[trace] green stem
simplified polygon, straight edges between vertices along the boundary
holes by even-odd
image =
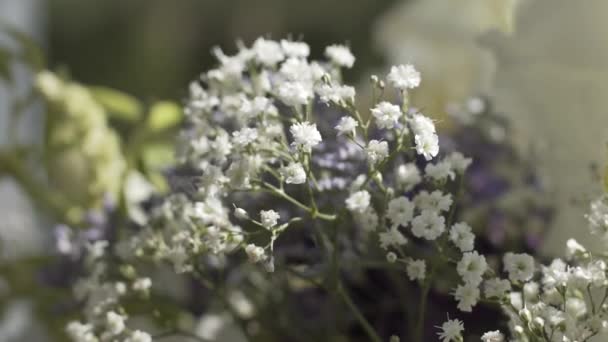
[[[368,321],[364,316],[348,294],[343,287],[341,283],[336,290],[340,296],[347,305],[356,318],[359,322],[367,334],[371,341],[376,342],[382,342],[382,340]]]
[[[419,307],[418,318],[416,326],[415,335],[415,341],[420,342],[424,342],[424,332],[423,334],[426,311],[427,299],[431,286],[432,282],[435,272],[435,267],[433,266],[429,276],[423,287],[421,295],[419,299]]]

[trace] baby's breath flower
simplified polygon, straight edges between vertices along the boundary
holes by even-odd
[[[456,247],[460,249],[461,252],[465,252],[473,250],[474,246],[474,241],[475,237],[471,230],[471,228],[467,223],[461,222],[462,223],[457,223],[452,226],[449,233],[449,238]]]
[[[108,332],[112,334],[112,335],[116,335],[120,334],[124,331],[125,327],[125,323],[126,317],[123,316],[113,311],[110,311],[106,313],[106,322],[108,330]]]
[[[388,252],[386,255],[387,262],[391,263],[395,263],[397,259],[397,255],[393,252]]]
[[[239,219],[244,220],[248,219],[249,217],[248,213],[243,209],[238,207],[235,207],[234,212],[235,217]]]
[[[490,331],[483,334],[481,338],[482,342],[503,342],[505,341],[504,336],[500,331],[496,330],[497,331]]]
[[[430,160],[437,155],[439,150],[438,137],[435,131],[435,126],[431,119],[421,114],[415,114],[410,121],[410,125],[414,133],[414,136],[417,152],[425,157],[426,160]]]
[[[301,149],[305,152],[311,152],[312,147],[318,145],[322,140],[321,135],[317,129],[316,124],[312,124],[308,122],[304,122],[293,124],[290,128],[290,132],[294,138],[292,145]]]
[[[383,249],[386,249],[391,246],[398,246],[403,245],[407,243],[407,239],[403,235],[397,228],[392,228],[388,230],[379,234],[380,244]]]
[[[370,205],[370,201],[371,197],[369,193],[365,190],[360,190],[350,195],[346,200],[346,205],[349,210],[354,212],[363,213]]]
[[[454,297],[458,302],[457,308],[464,312],[471,312],[474,305],[476,305],[479,299],[480,293],[478,286],[471,283],[466,283],[457,287],[454,293]]]
[[[335,104],[340,105],[345,102],[348,103],[354,103],[355,91],[354,87],[343,85],[336,85],[324,84],[315,89],[320,98],[321,102],[327,103],[328,102],[332,102]]]
[[[138,330],[136,330],[132,332],[130,336],[125,339],[125,342],[152,342],[152,338],[148,333]]]
[[[341,117],[338,123],[334,128],[338,131],[338,135],[355,135],[355,131],[358,126],[358,122],[353,118],[349,116],[345,116]]]
[[[534,258],[527,254],[517,254],[509,252],[510,253],[506,253],[503,259],[504,265],[504,269],[508,272],[510,280],[516,282],[525,282],[531,279],[534,273],[535,269],[535,263]]]
[[[407,191],[411,189],[420,183],[422,179],[420,172],[418,168],[415,164],[411,163],[402,164],[396,169],[395,175],[397,183]]]
[[[394,128],[398,121],[401,117],[402,113],[399,106],[384,101],[377,104],[371,111],[372,114],[376,120],[376,124],[379,128],[390,129]]]
[[[267,66],[273,66],[284,59],[283,51],[280,44],[276,42],[271,40],[267,40],[263,38],[258,38],[254,43],[252,48],[255,54],[255,58],[261,63]]]
[[[312,100],[313,96],[313,91],[311,87],[300,82],[284,82],[277,91],[277,95],[279,99],[287,105],[291,106],[306,105]]]
[[[261,222],[263,226],[269,229],[277,225],[279,220],[280,216],[276,211],[272,210],[264,210],[260,211]]]
[[[448,320],[442,324],[440,328],[441,332],[437,333],[442,342],[458,342],[462,341],[462,333],[464,330],[464,326],[462,321],[455,319],[453,320]]]
[[[444,160],[434,164],[430,163],[426,165],[425,170],[426,175],[431,178],[437,181],[442,181],[448,179],[453,180],[456,176],[452,168],[451,163],[446,160]]]
[[[511,289],[511,285],[509,281],[505,279],[495,278],[485,280],[484,285],[484,289],[486,298],[499,298],[497,299],[503,298],[510,289]]]
[[[386,158],[389,154],[388,147],[388,143],[385,141],[371,140],[366,148],[367,157],[371,164],[375,164],[381,161]]]
[[[288,184],[301,184],[305,183],[306,179],[306,173],[301,163],[292,163],[287,166],[283,167],[280,171],[281,175],[285,178],[285,182]]]
[[[387,79],[395,88],[403,90],[415,88],[419,86],[421,80],[420,73],[410,63],[405,65],[393,66],[388,74]]]
[[[389,201],[386,215],[393,225],[393,227],[403,226],[407,226],[413,217],[414,209],[414,204],[410,200],[403,196],[396,198]]]
[[[280,43],[283,51],[285,55],[289,57],[304,58],[308,57],[309,53],[310,53],[310,49],[308,44],[304,42],[299,42],[282,39]]]
[[[438,238],[445,230],[445,221],[444,217],[439,215],[437,211],[431,210],[423,210],[421,214],[415,217],[412,221],[412,234],[419,238],[423,238],[429,240],[434,240]]]
[[[422,190],[414,199],[414,201],[419,210],[423,211],[425,210],[438,211],[440,212],[445,211],[449,211],[453,201],[451,194],[444,194],[440,191],[436,190],[429,194],[426,190]]]
[[[477,286],[481,283],[483,274],[487,271],[487,264],[484,256],[478,254],[477,251],[464,253],[461,260],[457,263],[457,272],[462,278],[465,283]]]
[[[472,162],[472,159],[464,157],[461,152],[452,152],[451,154],[447,156],[444,160],[448,162],[451,165],[452,169],[456,171],[461,174],[465,172]]]
[[[406,267],[406,271],[408,276],[411,281],[418,280],[424,280],[426,275],[426,264],[424,260],[409,260],[407,263]]]
[[[354,65],[355,59],[349,48],[343,45],[330,45],[325,50],[325,55],[336,65],[341,67],[350,68]]]
[[[248,257],[251,262],[256,263],[265,259],[265,252],[263,248],[255,245],[253,244],[249,244],[245,247],[245,251]]]
[[[151,279],[147,277],[142,277],[144,278],[139,278],[135,280],[135,281],[132,285],[133,290],[136,291],[146,293],[148,292],[152,285],[152,283]]]

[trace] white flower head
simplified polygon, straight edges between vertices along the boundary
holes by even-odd
[[[412,89],[418,87],[420,84],[421,79],[420,74],[411,64],[392,66],[387,78],[390,84],[396,88],[402,90]]]
[[[472,159],[470,158],[466,158],[462,153],[458,152],[453,152],[444,159],[449,162],[452,168],[452,169],[461,174],[463,174],[470,165],[472,163]]]
[[[152,338],[151,335],[145,332],[138,330],[134,330],[131,334],[125,341],[126,342],[152,342]]]
[[[365,190],[361,190],[351,194],[348,198],[347,198],[345,202],[348,209],[353,212],[363,213],[370,205],[371,195]]]
[[[259,38],[253,43],[252,49],[255,55],[255,59],[266,66],[274,66],[285,58],[281,45],[277,42],[269,40],[263,38]]]
[[[356,127],[358,127],[358,122],[353,118],[349,116],[345,116],[341,117],[338,123],[334,128],[338,131],[338,135],[352,135],[354,136],[356,131]]]
[[[456,247],[460,249],[461,252],[465,252],[473,250],[474,246],[474,242],[475,236],[472,232],[471,228],[468,224],[461,222],[462,223],[457,223],[452,226],[449,233],[449,238]]]
[[[407,263],[406,267],[406,271],[408,276],[411,281],[418,280],[424,280],[426,275],[426,264],[424,260],[409,260]]]
[[[414,138],[416,146],[417,153],[423,155],[426,160],[430,160],[439,153],[438,137],[435,130],[435,126],[431,119],[421,114],[414,114],[410,121],[410,126],[414,134]]]
[[[265,259],[266,258],[264,248],[257,246],[253,244],[249,244],[245,247],[245,251],[250,261],[251,262],[256,263]]]
[[[407,244],[407,239],[403,235],[397,228],[392,228],[388,230],[379,234],[380,242],[382,249],[386,249],[391,246],[398,246]]]
[[[385,159],[389,154],[388,148],[388,144],[386,141],[370,140],[366,149],[367,157],[371,164],[375,164]]]
[[[504,336],[500,331],[496,330],[497,331],[489,331],[483,334],[481,337],[482,342],[502,342],[506,341]]]
[[[431,178],[437,181],[441,181],[449,179],[454,180],[456,176],[449,161],[445,159],[441,161],[434,164],[430,163],[426,165],[425,170],[426,175]]]
[[[283,51],[286,56],[291,57],[300,58],[304,58],[308,57],[310,52],[310,48],[308,44],[304,42],[286,40],[282,39],[280,43]]]
[[[462,278],[465,283],[477,286],[481,283],[483,274],[487,271],[487,264],[486,260],[484,256],[477,253],[477,251],[472,252],[465,252],[460,260],[457,265],[457,272]]]
[[[354,55],[351,52],[349,48],[343,45],[333,45],[326,47],[325,52],[326,57],[332,62],[336,65],[341,67],[350,68],[354,65],[355,59]]]
[[[421,182],[422,179],[419,168],[413,163],[406,163],[398,166],[395,172],[395,177],[398,184],[406,191],[410,190]]]
[[[125,323],[126,317],[117,313],[113,311],[110,311],[106,313],[106,322],[108,330],[109,333],[113,335],[117,335],[122,333],[125,329]]]
[[[439,215],[437,211],[431,210],[423,210],[421,214],[415,217],[412,221],[412,234],[419,238],[423,238],[427,240],[434,240],[438,238],[445,230],[445,219],[443,216]]]
[[[316,124],[312,124],[308,122],[294,123],[290,128],[290,132],[293,136],[293,140],[292,145],[301,149],[305,152],[311,152],[312,147],[314,147],[319,144],[322,140],[321,134],[317,129]]]
[[[403,226],[407,226],[411,220],[412,220],[415,206],[408,198],[402,196],[393,199],[389,201],[386,215],[393,225],[393,227]]]
[[[504,297],[507,293],[507,292],[511,290],[511,284],[508,280],[504,279],[496,278],[485,280],[484,285],[484,292],[486,298],[497,298],[499,299]]]
[[[457,342],[462,341],[462,333],[464,330],[464,326],[462,321],[455,319],[453,320],[448,320],[442,324],[440,328],[441,330],[438,334],[442,342]]]
[[[371,111],[376,121],[377,126],[382,129],[391,129],[395,127],[402,115],[401,109],[396,105],[389,102],[384,101],[377,104]]]
[[[323,84],[315,89],[320,98],[321,102],[325,103],[332,102],[338,105],[342,105],[344,103],[353,103],[355,96],[355,90],[352,86]]]
[[[279,218],[280,220],[280,216],[276,211],[272,210],[261,210],[260,213],[261,222],[264,227],[269,229],[275,227],[278,223]]]
[[[152,285],[152,282],[150,278],[146,277],[142,277],[135,280],[132,285],[133,290],[139,292],[147,293],[150,289]]]
[[[280,169],[280,172],[283,178],[284,176],[286,184],[301,184],[305,183],[306,179],[306,173],[301,163],[292,163]]]
[[[444,195],[440,190],[436,190],[431,193],[429,193],[425,190],[419,192],[414,199],[415,204],[421,211],[428,210],[443,212],[443,211],[448,212],[453,202],[452,195],[448,193]]]
[[[466,283],[457,287],[454,293],[454,297],[458,302],[457,308],[464,312],[471,312],[473,307],[476,305],[479,299],[480,293],[478,286],[471,283]]]
[[[527,254],[517,254],[508,252],[504,255],[503,259],[504,265],[504,269],[508,272],[510,280],[516,282],[525,282],[531,279],[534,273],[535,269],[535,262],[533,257]]]

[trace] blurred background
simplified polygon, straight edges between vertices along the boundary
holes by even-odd
[[[601,167],[606,163],[608,134],[608,27],[605,20],[608,4],[605,0],[586,0],[583,4],[569,0],[299,0],[104,0],[0,0],[0,23],[6,23],[31,36],[42,47],[50,69],[60,71],[81,83],[118,89],[148,103],[161,99],[179,102],[186,96],[188,83],[215,63],[210,49],[219,45],[227,52],[235,52],[235,40],[241,39],[248,44],[261,35],[277,39],[288,37],[305,40],[311,45],[313,58],[320,58],[326,45],[337,43],[348,44],[357,58],[355,65],[345,76],[348,82],[361,87],[363,94],[368,83],[364,76],[372,72],[384,74],[391,64],[414,63],[422,72],[422,85],[413,95],[413,103],[435,118],[447,133],[456,128],[454,113],[472,97],[481,97],[508,125],[508,130],[496,135],[508,135],[508,142],[534,166],[538,182],[550,193],[556,209],[550,231],[539,244],[543,253],[549,255],[561,253],[565,240],[571,236],[593,245],[586,232],[584,215],[589,200],[601,191]],[[41,219],[33,213],[32,205],[11,181],[3,180],[0,184],[0,217],[6,218],[0,226],[0,237],[13,246],[2,250],[3,257],[36,252],[48,246],[49,231],[37,229]],[[15,64],[15,89],[0,84],[0,147],[9,143],[5,132],[9,124],[9,99],[28,88],[28,72]],[[21,141],[40,143],[44,124],[41,118],[42,107],[34,104],[16,129]],[[28,305],[18,302],[8,308],[16,313],[6,315],[0,326],[0,341],[12,341],[20,328],[18,318],[27,316]],[[536,223],[523,220],[516,229],[523,230]],[[0,32],[0,45],[12,45]]]

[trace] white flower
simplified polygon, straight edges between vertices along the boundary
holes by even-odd
[[[576,256],[584,256],[587,252],[585,248],[574,239],[569,239],[566,244],[566,256],[569,260],[570,259]]]
[[[369,193],[365,190],[360,190],[350,195],[345,201],[346,205],[349,210],[354,212],[363,213],[370,205],[370,201],[371,197]]]
[[[277,225],[280,216],[276,211],[272,210],[261,210],[260,212],[261,222],[264,227],[269,229]]]
[[[503,258],[504,265],[504,269],[508,272],[510,280],[516,282],[525,282],[531,279],[535,270],[534,258],[527,254],[515,254],[510,252],[505,254]]]
[[[136,330],[131,333],[131,336],[126,339],[125,342],[152,342],[152,338],[148,333],[138,330]]]
[[[401,196],[402,197],[395,198],[389,201],[386,215],[393,225],[393,227],[403,226],[407,226],[410,221],[412,220],[414,211],[414,205],[407,197]]]
[[[509,281],[505,279],[495,278],[485,280],[484,285],[484,289],[486,298],[503,298],[506,294],[511,288],[511,285]]]
[[[139,278],[135,280],[135,281],[132,285],[133,290],[140,292],[148,292],[152,285],[152,283],[151,279],[147,277],[142,277],[144,278]]]
[[[86,248],[87,250],[91,259],[98,259],[104,256],[105,254],[106,249],[109,245],[108,241],[104,240],[99,240],[92,243],[88,242],[87,241]]]
[[[377,104],[371,111],[376,121],[376,125],[380,128],[390,129],[394,128],[402,114],[400,107],[394,104],[384,101]]]
[[[543,275],[542,282],[546,290],[554,289],[557,286],[566,286],[569,280],[570,276],[567,264],[563,260],[559,259],[554,259],[548,267],[543,265],[542,268]]]
[[[407,243],[407,240],[401,233],[397,228],[392,228],[388,230],[379,234],[380,243],[382,248],[386,249],[390,246],[398,245],[403,245]]]
[[[349,116],[343,116],[335,127],[335,128],[338,132],[338,135],[349,134],[355,135],[355,131],[358,126],[358,122],[353,118]]]
[[[284,176],[286,184],[303,184],[306,180],[306,173],[303,167],[300,163],[292,163],[280,169],[280,172],[283,178]]]
[[[387,262],[391,263],[395,263],[397,259],[397,255],[393,252],[388,252],[386,255]]]
[[[90,324],[83,324],[77,321],[70,321],[66,327],[66,332],[74,342],[95,342],[99,341],[93,332],[93,326]]]
[[[426,210],[443,211],[448,211],[453,202],[452,197],[449,193],[444,195],[440,190],[436,190],[429,194],[426,190],[422,190],[424,191],[419,192],[414,199],[416,206],[422,211]]]
[[[483,334],[481,338],[482,342],[503,342],[505,341],[504,336],[500,331],[496,330],[497,331],[490,331]]]
[[[316,88],[316,91],[320,98],[321,102],[325,103],[332,102],[339,105],[344,102],[353,103],[355,96],[355,88],[350,86],[342,85],[334,85],[324,84]]]
[[[409,260],[407,263],[406,268],[407,274],[409,278],[411,281],[418,280],[424,280],[426,273],[426,264],[424,260]]]
[[[474,244],[475,235],[471,232],[471,228],[468,224],[464,223],[455,223],[451,228],[449,232],[449,238],[456,247],[460,249],[461,252],[465,252],[473,250]]]
[[[289,106],[295,106],[308,104],[313,97],[313,92],[312,87],[301,82],[285,82],[280,85],[277,91],[277,95],[280,100],[284,103]]]
[[[407,164],[403,164],[398,167],[395,173],[396,181],[406,191],[410,190],[421,182],[422,178],[420,174],[420,171],[417,166],[413,163],[409,163]]]
[[[110,311],[106,313],[106,321],[109,334],[110,333],[113,335],[117,335],[122,333],[124,331],[125,327],[125,322],[126,318],[123,316],[113,311]]]
[[[444,322],[440,328],[441,332],[437,333],[442,342],[457,342],[462,341],[462,333],[464,329],[464,326],[462,321],[455,319],[453,320],[448,320]]]
[[[236,146],[243,147],[253,143],[258,137],[258,132],[256,128],[244,127],[237,131],[232,133],[233,136],[232,141]]]
[[[430,160],[437,155],[439,150],[438,137],[435,130],[435,126],[431,119],[421,114],[414,114],[410,122],[410,126],[414,133],[414,137],[417,153],[423,155],[426,160]]]
[[[407,65],[392,66],[390,71],[387,77],[387,79],[395,88],[403,90],[415,88],[419,86],[421,80],[420,73],[410,64],[405,64]]]
[[[480,293],[479,289],[476,285],[468,283],[463,284],[465,285],[459,285],[454,293],[454,297],[458,302],[457,308],[464,312],[471,312],[474,305],[476,305],[479,299]]]
[[[476,251],[464,253],[461,259],[457,265],[457,272],[462,278],[465,283],[477,286],[481,283],[483,274],[487,271],[487,263],[484,256],[477,253]]]
[[[591,202],[590,207],[590,213],[586,217],[589,222],[590,226],[591,233],[597,235],[604,236],[608,235],[608,197],[605,195]]]
[[[325,52],[326,57],[328,57],[332,62],[338,66],[342,67],[351,68],[354,64],[355,58],[348,47],[341,45],[333,45],[326,47]]]
[[[370,206],[365,210],[361,213],[357,212],[354,212],[354,218],[357,224],[361,227],[368,232],[376,230],[379,220],[378,216],[375,210]]]
[[[367,157],[371,164],[375,164],[381,161],[386,158],[389,154],[388,149],[388,144],[386,141],[370,140],[366,149]]]
[[[274,66],[285,58],[283,51],[280,44],[276,42],[271,40],[267,40],[263,38],[258,38],[254,43],[252,47],[255,54],[255,58],[261,63],[267,66]]]
[[[412,221],[412,234],[419,238],[424,238],[428,240],[434,240],[438,238],[445,230],[445,221],[444,217],[439,215],[436,211],[432,210],[423,210],[421,214],[415,217]]]
[[[285,55],[289,57],[301,58],[305,58],[309,56],[310,50],[309,45],[304,42],[298,42],[286,40],[281,40],[280,44],[282,48]]]
[[[265,253],[264,248],[257,246],[253,244],[249,244],[245,247],[245,251],[248,257],[251,262],[256,263],[265,259]]]
[[[305,152],[311,152],[311,148],[319,144],[322,140],[321,135],[317,129],[316,124],[312,124],[308,122],[294,123],[290,128],[290,132],[292,135],[294,140],[292,144],[293,145],[300,148]]]
[[[425,170],[426,175],[431,178],[437,181],[442,181],[448,179],[448,178],[452,180],[455,179],[455,174],[449,161],[443,160],[435,164],[430,163],[426,165]]]
[[[447,156],[444,160],[448,161],[451,165],[452,169],[453,169],[462,174],[463,173],[465,172],[472,162],[472,158],[466,158],[462,153],[458,152],[452,152],[451,154]]]

